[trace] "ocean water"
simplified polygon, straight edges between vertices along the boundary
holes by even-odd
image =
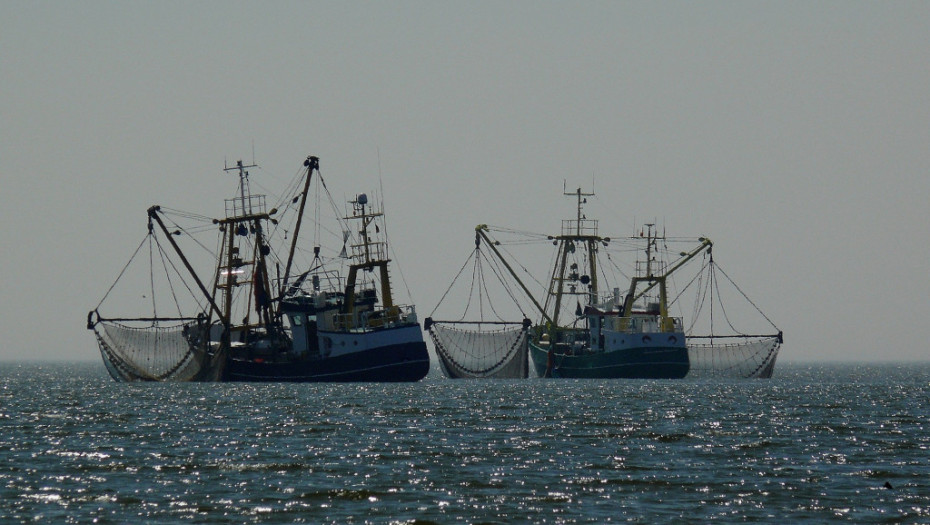
[[[0,364],[0,523],[463,523],[852,522],[869,523],[930,522],[930,364],[779,365],[772,380],[694,381],[564,380],[453,381],[433,376],[417,384],[117,384],[106,375],[102,364]]]

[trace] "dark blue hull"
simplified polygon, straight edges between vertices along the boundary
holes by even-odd
[[[620,378],[643,379],[680,379],[687,375],[690,366],[687,347],[652,347],[631,348],[606,352],[589,353],[577,355],[554,353],[552,357],[552,366],[551,377],[576,378]],[[540,377],[547,377],[548,350],[529,342],[530,353],[537,373]]]
[[[340,356],[317,359],[304,359],[280,361],[263,360],[227,359],[223,377],[223,381],[265,382],[417,382],[428,374],[430,368],[428,351],[425,342],[419,341],[384,346]]]

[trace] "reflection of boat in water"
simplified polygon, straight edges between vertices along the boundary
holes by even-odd
[[[671,297],[672,277],[681,273],[688,263],[703,254],[705,263],[702,269],[715,273],[710,239],[698,238],[672,261],[665,236],[659,236],[651,224],[638,238],[614,240],[600,235],[598,220],[588,219],[582,209],[593,194],[580,191],[565,194],[576,198],[576,216],[563,222],[560,236],[528,235],[557,246],[548,281],[541,294],[533,294],[513,268],[524,268],[503,253],[502,241],[492,236],[492,228],[484,224],[476,227],[475,275],[483,275],[477,264],[481,246],[487,246],[499,264],[493,273],[499,277],[508,273],[539,315],[539,323],[526,331],[528,353],[539,377],[672,379],[690,376],[770,377],[781,341],[781,333],[772,336],[716,335],[711,321],[709,335],[697,335],[696,319],[686,328],[681,317],[670,314],[670,309],[682,296]],[[481,366],[503,362],[513,353],[506,337],[494,337],[495,330],[479,328],[487,319],[472,321],[434,321],[429,317],[426,324],[445,370],[452,377],[481,377]],[[632,249],[646,258],[635,261],[632,277],[625,277],[610,254],[617,247],[628,254]],[[622,296],[617,269],[629,285]],[[507,235],[514,231],[494,228],[493,233]],[[479,297],[486,286],[472,284]],[[466,359],[475,364],[469,367],[461,365]],[[513,244],[525,244],[527,240],[514,240]],[[704,291],[704,298],[715,293]]]
[[[413,306],[395,304],[388,271],[389,259],[381,214],[363,193],[351,202],[353,214],[343,220],[360,224],[356,232],[341,227],[342,254],[327,259],[321,246],[316,244],[303,272],[296,272],[298,255],[305,252],[298,242],[312,180],[333,202],[319,172],[318,158],[310,156],[279,205],[267,210],[264,196],[250,193],[248,172],[241,162],[228,170],[239,174],[237,197],[226,201],[226,218],[205,221],[220,230],[212,282],[207,282],[194,270],[190,252],[206,246],[195,238],[198,228],[181,229],[167,210],[155,205],[148,210],[149,229],[133,260],[147,241],[149,250],[152,315],[106,319],[98,311],[105,300],[88,315],[88,328],[94,329],[107,370],[119,381],[416,381],[428,374],[429,358]],[[192,294],[194,316],[182,316],[177,280]],[[174,298],[177,317],[157,314],[156,296]],[[192,239],[192,250],[183,250],[175,237]],[[162,289],[154,284],[159,275],[168,277]],[[317,211],[315,225],[318,234],[322,227]],[[341,270],[348,265],[348,276],[343,280]],[[196,217],[182,212],[181,217]]]

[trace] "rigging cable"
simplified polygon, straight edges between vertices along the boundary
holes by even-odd
[[[522,263],[520,263],[518,258],[514,257],[512,253],[508,250],[498,241],[496,241],[501,251],[505,253],[510,257],[510,261],[514,262],[518,266],[522,269],[527,276],[528,276],[545,292],[548,288],[541,282],[533,275],[529,271]],[[495,231],[501,231],[500,228],[495,227]],[[550,266],[552,266],[552,259],[550,259]],[[539,234],[531,234],[534,235],[541,235]],[[548,242],[548,239],[545,240]]]
[[[410,300],[412,303],[413,297],[401,266],[388,236],[388,228],[386,215],[382,215],[382,222],[384,229],[384,237],[391,255],[393,256],[395,261],[398,261],[395,265],[400,275]],[[377,149],[378,163],[379,189],[379,199],[381,203],[381,212],[384,213],[384,194],[380,152],[380,148]]]
[[[719,270],[726,278],[740,293],[773,327],[774,328],[779,329],[761,310],[739,287],[726,273],[721,267],[712,260],[711,262],[715,268]]]
[[[500,267],[500,263],[494,259],[490,258],[487,254],[481,253],[487,263],[491,266],[491,269],[504,289],[525,318],[524,308],[516,297],[510,284],[504,278],[504,270]],[[500,317],[499,315],[499,320],[504,320]]]
[[[149,247],[149,266],[150,270],[149,274],[150,280],[150,293],[152,301],[153,320],[152,322],[154,327],[156,323],[157,315],[155,296],[154,275],[152,241],[151,243],[152,238],[150,238]]]
[[[478,279],[477,284],[479,319],[484,320],[484,296],[486,293],[486,285],[483,274],[483,267],[480,263],[480,261],[477,257],[475,266],[476,272],[472,275],[477,275]],[[475,287],[475,281],[473,280],[472,286]]]
[[[99,308],[124,274],[126,270],[135,258],[142,247],[152,234],[150,231],[146,235],[137,247],[133,254],[127,262],[119,274],[117,278],[110,287],[95,309],[95,310],[99,309]]]
[[[478,287],[484,287],[484,293],[488,298],[488,305],[491,310],[499,321],[504,321],[503,317],[498,313],[490,299],[490,295],[487,290],[487,283],[483,275],[483,264],[482,266],[482,277]],[[484,319],[483,308],[481,311],[481,319]],[[491,271],[496,275],[494,268],[492,266]],[[509,291],[505,285],[504,287],[505,290]],[[500,279],[499,275],[497,279]]]
[[[476,277],[476,273],[478,273],[480,269],[480,263],[476,254],[474,258],[475,259],[472,268],[472,278],[471,283],[469,289],[469,293],[464,312],[459,320],[460,321],[464,320],[467,315],[469,309],[471,305],[472,298],[474,294]],[[477,246],[475,252],[478,252]],[[479,293],[480,295],[480,288]],[[480,304],[479,309],[480,311]]]
[[[193,290],[184,277],[171,258],[164,256],[166,252],[156,237],[156,242],[158,245],[160,252],[162,252],[163,265],[166,269],[166,277],[167,275],[167,267],[164,263],[166,259],[168,263],[181,280],[182,283],[194,299],[197,304],[199,309],[204,309],[204,304],[195,298],[199,297]],[[170,278],[167,279],[178,310],[179,316],[183,316],[172,284]]]
[[[183,316],[177,296],[169,273],[168,272],[168,264],[166,264],[166,253],[156,237],[156,243],[161,261],[161,265],[165,273],[167,283],[177,309],[179,318]],[[154,274],[154,268],[151,268],[152,274]],[[153,294],[153,300],[154,298],[154,292]]]
[[[466,260],[462,266],[459,271],[453,279],[449,286],[434,309],[430,314],[430,317],[435,314],[435,313],[438,308],[442,303],[465,268],[471,260],[474,253],[473,251]]]
[[[668,304],[671,305],[675,304],[694,282],[698,280],[702,276],[704,271],[707,267],[706,262],[701,268],[699,272],[695,274],[695,275],[681,290]]]
[[[702,311],[703,311],[704,302],[706,298],[707,288],[703,283],[704,279],[704,272],[702,267],[702,271],[698,275],[698,281],[697,292],[695,295],[695,299],[692,316],[692,320],[687,332],[691,332],[695,327]]]
[[[199,246],[212,257],[216,259],[216,252],[212,251],[201,242],[187,229],[183,227],[176,222],[169,216],[164,213],[160,214],[167,220],[168,224],[174,228],[176,232],[186,234],[195,244]],[[208,231],[213,229],[212,219],[210,219],[211,223],[212,224],[203,226],[203,232]]]
[[[717,300],[720,306],[720,309],[723,314],[725,320],[732,331],[737,334],[741,335],[745,335],[734,327],[728,316],[722,301],[722,296],[719,289],[719,280],[715,276],[713,280],[717,295]]]

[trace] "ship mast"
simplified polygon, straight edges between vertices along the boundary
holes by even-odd
[[[647,228],[646,262],[646,271],[645,275],[648,277],[652,277],[652,249],[654,244],[658,239],[653,237],[652,231],[655,224],[653,223],[644,224]]]
[[[352,245],[352,258],[361,261],[350,265],[349,272],[346,283],[344,313],[351,314],[355,311],[356,286],[359,269],[371,271],[378,267],[380,276],[382,308],[387,309],[394,307],[389,278],[387,250],[385,242],[371,240],[368,228],[376,218],[383,216],[383,212],[375,210],[368,205],[368,198],[366,194],[359,194],[354,201],[350,201],[353,207],[353,215],[346,220],[356,220],[360,222],[359,236],[361,243]]]
[[[495,243],[486,233],[489,229],[487,225],[481,223],[475,228],[476,232],[491,249],[533,304],[539,311],[544,321],[553,329],[557,327],[563,295],[587,295],[586,304],[596,303],[598,291],[597,270],[597,243],[609,243],[611,238],[598,236],[598,221],[586,218],[583,212],[583,205],[587,203],[587,197],[596,195],[592,193],[586,193],[579,188],[573,192],[562,191],[564,195],[576,197],[576,218],[562,221],[562,235],[547,237],[559,246],[544,304],[539,303],[497,248]],[[587,273],[579,276],[577,264],[568,265],[568,260],[580,244],[588,255]],[[582,292],[575,291],[578,284],[588,288]],[[565,291],[566,282],[568,282],[569,291]]]
[[[223,325],[222,348],[228,348],[231,340],[231,330],[249,330],[252,301],[259,318],[259,325],[267,329],[273,329],[273,313],[271,309],[270,281],[266,261],[270,249],[265,240],[263,225],[276,211],[265,212],[265,195],[251,195],[247,169],[257,166],[243,164],[240,159],[235,166],[223,168],[225,172],[236,171],[239,176],[239,188],[237,197],[226,200],[226,219],[213,219],[222,233],[221,246],[222,252],[218,258],[212,293],[205,286],[159,216],[160,206],[152,206],[148,211],[151,232],[153,221],[162,231],[209,303],[207,324],[214,313]],[[240,327],[234,328],[232,316],[234,290],[241,285],[250,285],[249,303]],[[244,242],[237,246],[236,237],[246,238],[253,235],[251,246]],[[239,276],[246,274],[246,267],[252,268],[250,277],[240,282]],[[217,301],[217,291],[222,292],[222,301]],[[251,255],[244,253],[243,248],[251,249]]]
[[[547,311],[550,301],[554,301],[551,318],[553,325],[557,325],[563,296],[567,294],[578,295],[575,290],[579,283],[588,289],[582,295],[587,295],[586,305],[596,302],[598,292],[597,271],[597,242],[609,242],[609,239],[598,237],[598,220],[587,219],[583,212],[583,205],[587,203],[587,197],[596,195],[592,192],[586,193],[579,188],[572,192],[568,192],[563,189],[563,195],[576,197],[576,219],[562,221],[562,234],[551,238],[559,245],[557,259],[554,265],[548,294],[545,306]],[[588,255],[588,273],[579,276],[577,264],[568,265],[568,260],[581,244]],[[569,284],[569,292],[565,291],[566,280]],[[566,268],[571,272],[566,274]]]
[[[283,296],[284,291],[289,277],[296,249],[298,239],[310,186],[313,170],[316,169],[319,173],[319,158],[315,156],[308,156],[304,163],[304,165],[307,169],[305,182],[301,197],[295,228],[283,278],[281,284],[279,295]]]
[[[258,316],[259,326],[270,328],[273,324],[274,313],[272,309],[270,278],[265,257],[270,253],[270,247],[266,244],[263,225],[276,210],[265,212],[265,196],[252,194],[250,190],[248,169],[256,165],[244,165],[240,159],[233,167],[223,168],[227,172],[237,172],[239,179],[239,196],[226,200],[226,218],[217,221],[223,234],[223,253],[220,258],[217,271],[215,288],[223,293],[223,308],[226,319],[231,319],[235,289],[243,285],[249,285],[251,293],[242,323],[242,329],[247,329],[251,326],[250,318],[254,299],[254,308]],[[236,243],[237,237],[247,238],[253,236],[251,246],[246,242]],[[247,267],[251,267],[251,276],[240,281],[240,276],[248,274]],[[251,254],[244,253],[250,249]]]

